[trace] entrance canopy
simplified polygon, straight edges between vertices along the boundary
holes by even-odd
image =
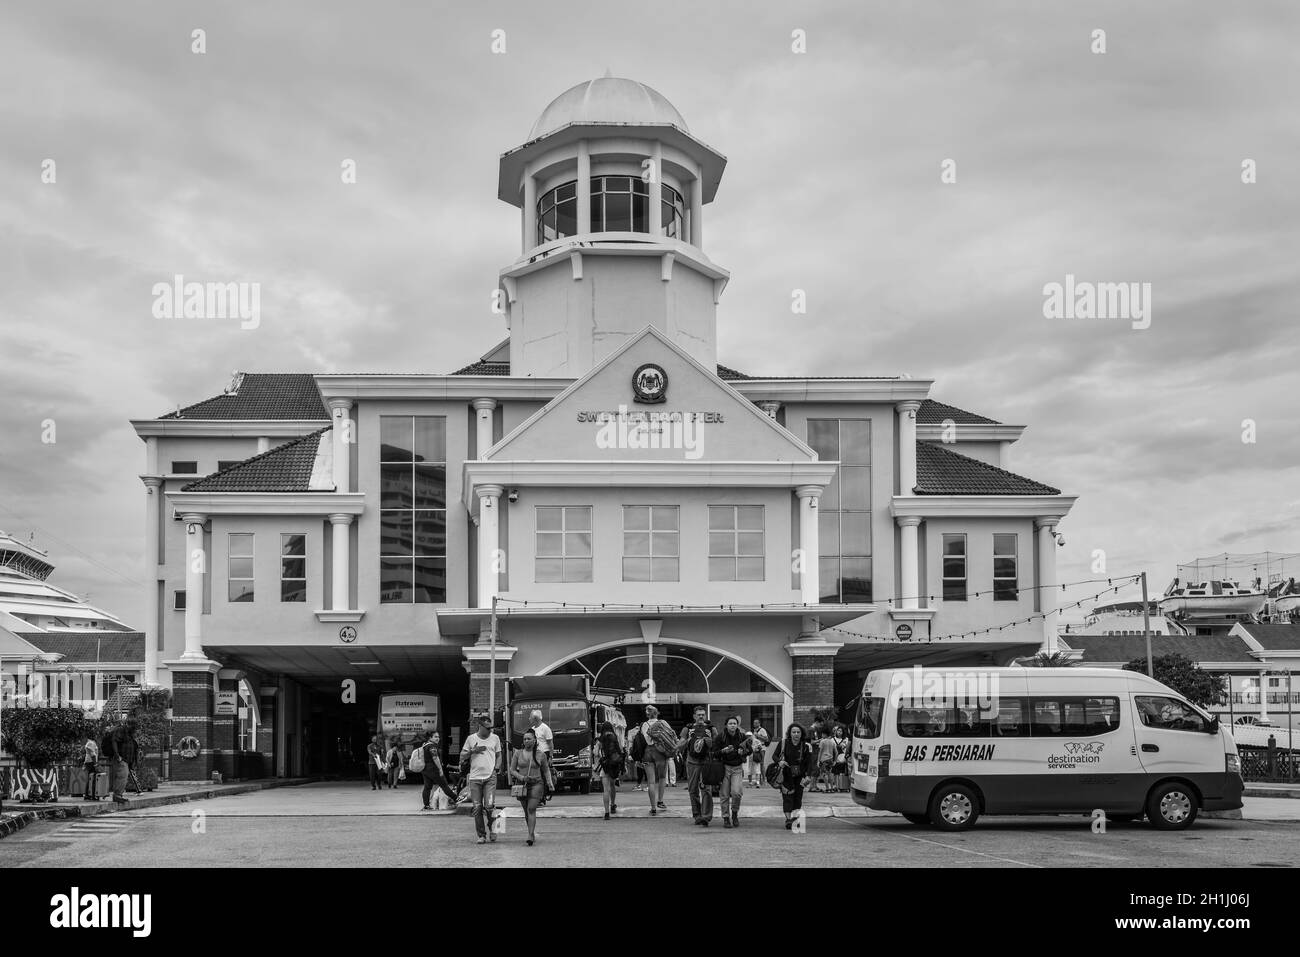
[[[534,621],[574,618],[638,619],[649,618],[669,620],[687,618],[697,619],[722,618],[801,619],[805,617],[816,617],[822,627],[833,626],[877,612],[879,608],[872,604],[750,604],[689,606],[644,604],[579,605],[546,603],[533,604],[516,604],[506,601],[498,605],[497,620]],[[492,612],[487,608],[438,610],[437,615],[440,634],[444,636],[478,636],[488,627]]]
[[[918,665],[925,667],[978,666],[991,667],[1005,667],[1018,658],[1031,656],[1039,651],[1042,645],[1038,642],[986,641],[943,641],[939,642],[911,641],[854,642],[850,640],[843,644],[836,656],[835,669],[837,673],[860,672]]]

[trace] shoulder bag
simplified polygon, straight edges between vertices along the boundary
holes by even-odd
[[[526,773],[524,783],[511,785],[511,797],[522,799],[528,797],[528,777],[531,772],[535,758],[535,754],[530,754],[528,773]]]

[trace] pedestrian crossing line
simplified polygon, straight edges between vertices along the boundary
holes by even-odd
[[[124,819],[117,819],[101,820],[90,819],[86,820],[73,821],[57,831],[54,836],[79,837],[87,837],[97,834],[112,834],[117,833],[131,826],[135,822]]]

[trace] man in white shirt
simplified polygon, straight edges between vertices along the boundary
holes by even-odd
[[[502,758],[502,747],[500,739],[491,729],[491,719],[487,714],[480,714],[477,720],[478,728],[477,733],[468,737],[462,749],[462,758],[468,756],[469,768],[466,779],[473,808],[474,821],[479,845],[489,840],[495,842],[496,836],[492,829],[494,817],[496,781]]]
[[[553,748],[553,731],[542,721],[542,712],[538,710],[533,710],[530,715],[530,723],[536,735],[538,750],[542,752],[550,752]]]
[[[542,719],[542,712],[538,710],[532,710],[530,716],[530,724],[536,736],[538,751],[549,753],[553,751],[553,731]],[[538,806],[546,804],[550,795],[548,791],[544,791],[543,797]]]

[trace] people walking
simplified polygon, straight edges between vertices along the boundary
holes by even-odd
[[[712,756],[723,764],[723,777],[720,787],[720,803],[724,829],[739,827],[739,811],[743,794],[745,769],[751,749],[752,738],[748,737],[741,731],[739,716],[732,715],[727,718],[723,730],[716,735],[712,744]]]
[[[646,774],[644,764],[647,745],[638,725],[633,730],[629,738],[628,747],[630,759],[634,763],[636,776],[634,791],[645,791]]]
[[[803,794],[808,781],[815,773],[816,766],[813,750],[806,738],[804,727],[796,722],[787,727],[784,739],[778,745],[773,756],[775,767],[768,772],[775,777],[775,783],[782,795],[782,808],[786,819],[785,828],[792,829],[795,812],[801,810]]]
[[[441,742],[439,733],[435,731],[429,734],[420,748],[423,766],[420,770],[423,783],[422,798],[422,810],[433,810],[430,801],[434,787],[437,788],[448,797],[449,805],[454,804],[456,796],[447,779],[441,755]]]
[[[767,747],[770,742],[770,736],[759,718],[754,718],[752,722],[751,735],[752,742],[749,763],[749,774],[752,786],[757,787],[761,786],[763,782],[763,758]]]
[[[835,741],[830,731],[823,728],[816,745],[818,768],[818,773],[816,790],[826,793],[832,792],[835,788],[835,779],[834,766],[836,755],[836,748]]]
[[[86,787],[84,793],[84,800],[98,802],[101,798],[97,791],[97,782],[99,755],[99,746],[92,737],[88,737],[83,747],[83,767],[87,777]]]
[[[385,755],[382,736],[377,733],[367,745],[367,756],[369,779],[372,790],[382,790],[386,777],[387,770],[385,760]]]
[[[123,793],[135,764],[138,751],[135,735],[138,726],[135,718],[129,718],[124,724],[115,729],[111,737],[112,752],[110,762],[113,797],[114,803],[128,803]]]
[[[518,799],[523,809],[528,835],[525,843],[529,846],[534,846],[537,812],[546,789],[546,782],[550,775],[550,753],[541,749],[534,729],[524,731],[522,746],[513,751],[508,769],[512,795]]]
[[[664,794],[669,762],[673,760],[677,749],[678,739],[668,722],[660,718],[658,709],[652,705],[646,707],[647,720],[640,726],[640,732],[646,742],[644,766],[647,779],[647,791],[649,798],[651,816],[655,816],[658,810],[665,810]]]
[[[849,777],[848,766],[850,742],[842,725],[837,725],[834,730],[835,754],[834,769],[836,790],[840,792],[847,792],[849,788]]]
[[[395,741],[386,753],[387,779],[388,788],[392,789],[396,787],[403,770],[403,757],[400,744]]]
[[[625,765],[625,754],[611,722],[606,721],[601,725],[598,746],[598,763],[602,779],[602,796],[604,808],[604,819],[609,821],[611,813],[617,813],[617,790]]]
[[[466,777],[470,797],[473,807],[474,822],[479,844],[497,840],[492,825],[494,820],[496,780],[501,764],[502,745],[500,739],[492,730],[490,715],[482,714],[477,717],[477,732],[468,737],[462,749],[462,759],[468,759],[469,768]]]
[[[711,787],[704,782],[704,769],[711,756],[713,732],[706,719],[707,709],[698,705],[694,710],[694,723],[684,730],[679,747],[684,758],[693,818],[696,825],[708,826],[713,816],[713,800]]]

